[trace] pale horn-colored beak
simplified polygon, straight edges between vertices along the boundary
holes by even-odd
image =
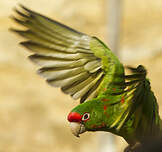
[[[70,125],[71,130],[74,136],[79,137],[80,137],[79,134],[84,133],[86,130],[83,124],[76,122],[71,122]]]

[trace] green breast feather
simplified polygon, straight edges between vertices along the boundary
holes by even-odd
[[[17,14],[16,17],[12,17],[14,21],[27,29],[23,30],[11,29],[12,31],[17,33],[27,39],[26,41],[19,43],[28,49],[33,53],[29,58],[33,62],[41,67],[38,72],[51,86],[60,87],[63,92],[70,95],[74,99],[80,99],[80,104],[72,110],[68,116],[68,120],[70,121],[73,134],[77,136],[86,131],[107,131],[123,137],[131,146],[137,142],[142,142],[145,137],[158,135],[159,131],[160,119],[158,111],[158,107],[155,96],[151,90],[149,81],[146,77],[146,69],[141,65],[136,68],[128,67],[131,72],[130,76],[125,74],[123,66],[118,59],[104,43],[97,38],[77,31],[54,20],[48,18],[35,12],[30,10],[25,7],[20,5],[21,9],[15,9]]]

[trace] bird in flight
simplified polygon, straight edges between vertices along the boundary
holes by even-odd
[[[27,39],[20,43],[32,53],[29,57],[30,60],[40,67],[38,71],[39,75],[46,79],[48,84],[54,87],[60,87],[63,92],[70,95],[75,100],[80,99],[80,104],[73,109],[72,109],[67,118],[70,123],[71,129],[73,134],[78,137],[81,134],[87,131],[101,131],[110,132],[124,138],[131,147],[135,146],[138,143],[142,143],[145,138],[158,135],[160,131],[160,120],[157,101],[150,87],[150,81],[146,78],[147,72],[144,66],[140,65],[136,68],[132,67],[125,67],[130,70],[131,74],[127,75],[125,73],[125,69],[123,65],[119,60],[103,42],[97,38],[77,31],[65,25],[58,22],[33,11],[21,5],[20,5],[19,9],[15,9],[16,15],[12,16],[12,20],[26,28],[24,30],[11,28],[10,30]]]

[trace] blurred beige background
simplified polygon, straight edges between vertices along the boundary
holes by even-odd
[[[0,3],[0,152],[77,152],[88,152],[92,151],[97,152],[100,145],[98,137],[104,133],[86,133],[77,138],[71,134],[66,117],[69,112],[78,102],[73,100],[68,96],[64,95],[59,89],[52,88],[45,83],[45,81],[35,74],[37,67],[31,63],[26,58],[29,54],[26,50],[18,45],[21,39],[12,33],[8,32],[8,28],[16,25],[8,17],[13,13],[12,8],[16,6],[19,2],[32,9],[59,21],[60,21],[78,30],[98,37],[103,40],[108,44],[109,35],[107,33],[107,6],[108,4],[106,0],[88,0],[84,1],[78,0],[10,0],[1,0]],[[124,64],[129,64],[134,65],[141,64],[145,65],[148,70],[148,75],[151,81],[152,87],[160,105],[162,101],[161,89],[162,91],[162,20],[162,1],[158,0],[154,1],[150,0],[136,0],[132,1],[128,0],[123,0],[121,24],[121,33],[119,51],[120,57]],[[125,141],[118,137],[117,140],[117,144],[118,152],[122,151],[125,145]]]

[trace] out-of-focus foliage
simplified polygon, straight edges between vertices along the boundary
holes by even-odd
[[[39,0],[35,1],[31,0],[16,0],[12,1],[6,0],[1,0],[0,3],[0,86],[0,140],[0,151],[9,152],[58,152],[62,151],[69,152],[82,152],[97,151],[98,144],[96,136],[102,133],[87,133],[79,139],[75,138],[71,133],[68,124],[66,120],[66,116],[71,109],[78,103],[74,101],[69,97],[61,93],[59,89],[52,88],[49,86],[38,76],[34,72],[37,67],[30,63],[26,58],[29,53],[17,44],[22,39],[7,31],[10,26],[17,26],[8,17],[13,13],[12,8],[21,3],[36,11],[51,17],[85,33],[98,36],[101,39],[106,41],[107,34],[106,7],[106,0],[88,0],[84,1],[76,0]],[[159,103],[162,99],[161,93],[162,87],[161,83],[162,73],[162,46],[162,1],[158,0],[154,1],[150,0],[137,0],[131,1],[127,0],[123,0],[121,27],[120,52],[123,60],[128,63],[144,64],[148,70],[149,76],[151,80],[152,86]],[[122,151],[121,144],[117,144],[119,151]],[[116,142],[120,143],[121,139]],[[146,57],[143,61],[142,57]]]

